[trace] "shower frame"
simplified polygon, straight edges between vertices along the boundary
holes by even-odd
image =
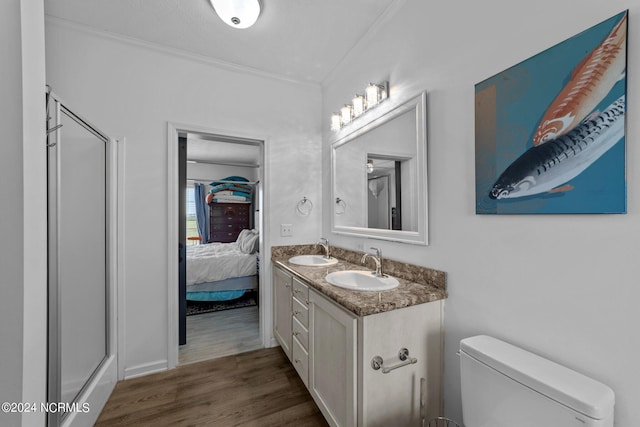
[[[118,268],[118,199],[118,141],[108,137],[90,122],[71,110],[50,88],[47,92],[47,144],[48,251],[48,360],[47,405],[54,405],[47,413],[47,426],[76,426],[93,424],[112,391],[118,378],[117,361],[117,287],[119,273]],[[64,401],[62,381],[62,318],[61,271],[61,236],[62,194],[63,190],[61,148],[65,146],[65,127],[66,123],[79,126],[104,144],[104,354],[75,394],[72,401]],[[60,411],[54,406],[61,403],[67,404],[71,411]],[[91,236],[86,236],[89,244]]]

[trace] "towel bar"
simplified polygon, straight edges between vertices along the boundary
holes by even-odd
[[[417,363],[417,358],[409,357],[409,350],[405,348],[401,348],[398,353],[398,358],[402,361],[394,365],[389,365],[385,366],[383,358],[380,356],[374,356],[371,361],[371,365],[374,370],[378,370],[382,369],[382,373],[386,374],[398,368],[411,364]]]

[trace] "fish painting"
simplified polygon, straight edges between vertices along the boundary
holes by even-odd
[[[511,164],[500,176],[489,193],[490,199],[517,198],[547,192],[558,188],[578,175],[592,164],[622,138],[624,131],[625,97],[623,96],[616,101],[598,116],[582,124],[560,137],[529,149]]]
[[[625,138],[627,11],[594,27],[483,82],[476,85],[476,183],[478,213],[583,213],[626,212],[626,197],[624,145],[616,145]],[[562,79],[562,67],[573,63]],[[608,152],[607,161],[597,162]]]
[[[540,123],[533,138],[533,144],[537,145],[564,135],[574,128],[593,111],[600,102],[611,90],[616,82],[623,77],[626,66],[626,28],[627,18],[626,14],[605,39],[583,59],[573,72],[571,79],[555,99],[547,110]]]

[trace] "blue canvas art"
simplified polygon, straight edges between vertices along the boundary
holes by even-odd
[[[626,55],[627,15],[625,11],[543,52],[480,83],[475,86],[476,214],[560,214],[583,213],[626,213],[625,134],[626,106]]]

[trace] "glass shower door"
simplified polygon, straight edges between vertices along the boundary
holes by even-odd
[[[108,192],[108,139],[57,101],[55,113],[60,128],[49,138],[49,250],[50,256],[49,301],[49,402],[61,402],[67,404],[84,404],[79,400],[82,393],[109,355],[109,278],[108,257],[109,251]],[[61,411],[49,414],[50,425],[60,425],[70,412]]]

